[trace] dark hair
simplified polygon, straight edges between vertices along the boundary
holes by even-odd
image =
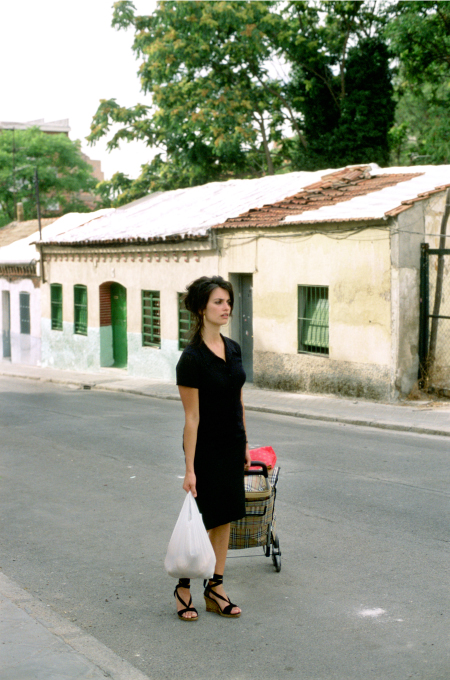
[[[203,312],[207,305],[211,292],[217,288],[221,288],[225,290],[229,293],[231,306],[231,312],[234,304],[234,297],[233,288],[230,282],[226,281],[221,276],[216,276],[208,277],[204,276],[195,280],[187,286],[184,301],[185,307],[194,316],[194,323],[191,330],[190,344],[196,345],[201,343],[202,339],[201,335],[203,324]]]

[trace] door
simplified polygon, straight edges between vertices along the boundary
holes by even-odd
[[[243,364],[247,378],[247,382],[253,382],[253,319],[252,296],[252,274],[230,274],[230,280],[234,286],[235,302],[233,313],[232,330],[232,337],[238,341],[241,347]]]
[[[427,243],[421,245],[420,316],[419,351],[420,368],[419,379],[426,390],[441,392],[445,395],[450,394],[450,258],[450,248],[430,249]]]
[[[10,291],[2,291],[2,330],[3,358],[11,358],[11,329],[10,306]]]
[[[123,368],[127,366],[127,311],[126,288],[117,283],[112,283],[110,288],[111,300],[111,318],[113,346],[114,367]]]

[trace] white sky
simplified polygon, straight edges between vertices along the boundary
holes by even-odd
[[[151,158],[153,152],[142,143],[123,144],[120,150],[108,153],[103,140],[90,148],[84,138],[89,134],[91,121],[101,99],[115,98],[120,105],[131,106],[139,102],[150,103],[141,93],[137,72],[139,64],[132,51],[133,29],[117,31],[111,27],[113,0],[3,0],[0,23],[0,121],[24,122],[44,118],[46,122],[68,118],[71,129],[70,139],[81,139],[83,151],[92,158],[101,160],[105,177],[110,178],[117,170],[135,177],[139,174],[140,165]],[[150,14],[156,4],[155,0],[133,0],[139,14]]]

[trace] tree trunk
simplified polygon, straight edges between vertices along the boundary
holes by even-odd
[[[262,136],[264,149],[266,158],[268,174],[273,176],[275,173],[270,151],[266,135],[263,117],[261,116],[260,120],[258,121],[260,128]]]

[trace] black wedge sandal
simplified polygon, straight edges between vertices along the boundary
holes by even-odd
[[[206,604],[206,611],[217,613],[223,617],[232,618],[239,618],[242,612],[231,614],[232,609],[237,606],[231,602],[228,598],[217,593],[212,589],[223,584],[223,575],[214,574],[213,578],[209,579],[210,583],[205,579],[204,584],[205,588],[204,593],[204,597]],[[214,597],[225,602],[228,604],[222,609],[220,606],[218,601]],[[211,597],[211,595],[215,596]]]
[[[197,610],[193,607],[191,607],[192,601],[191,595],[189,601],[187,604],[180,596],[178,592],[178,588],[183,588],[190,589],[190,579],[179,579],[179,581],[175,588],[174,593],[175,598],[185,607],[177,611],[177,615],[181,620],[189,622],[198,621],[198,614]],[[197,615],[193,617],[186,617],[182,615],[187,612],[193,612]]]

